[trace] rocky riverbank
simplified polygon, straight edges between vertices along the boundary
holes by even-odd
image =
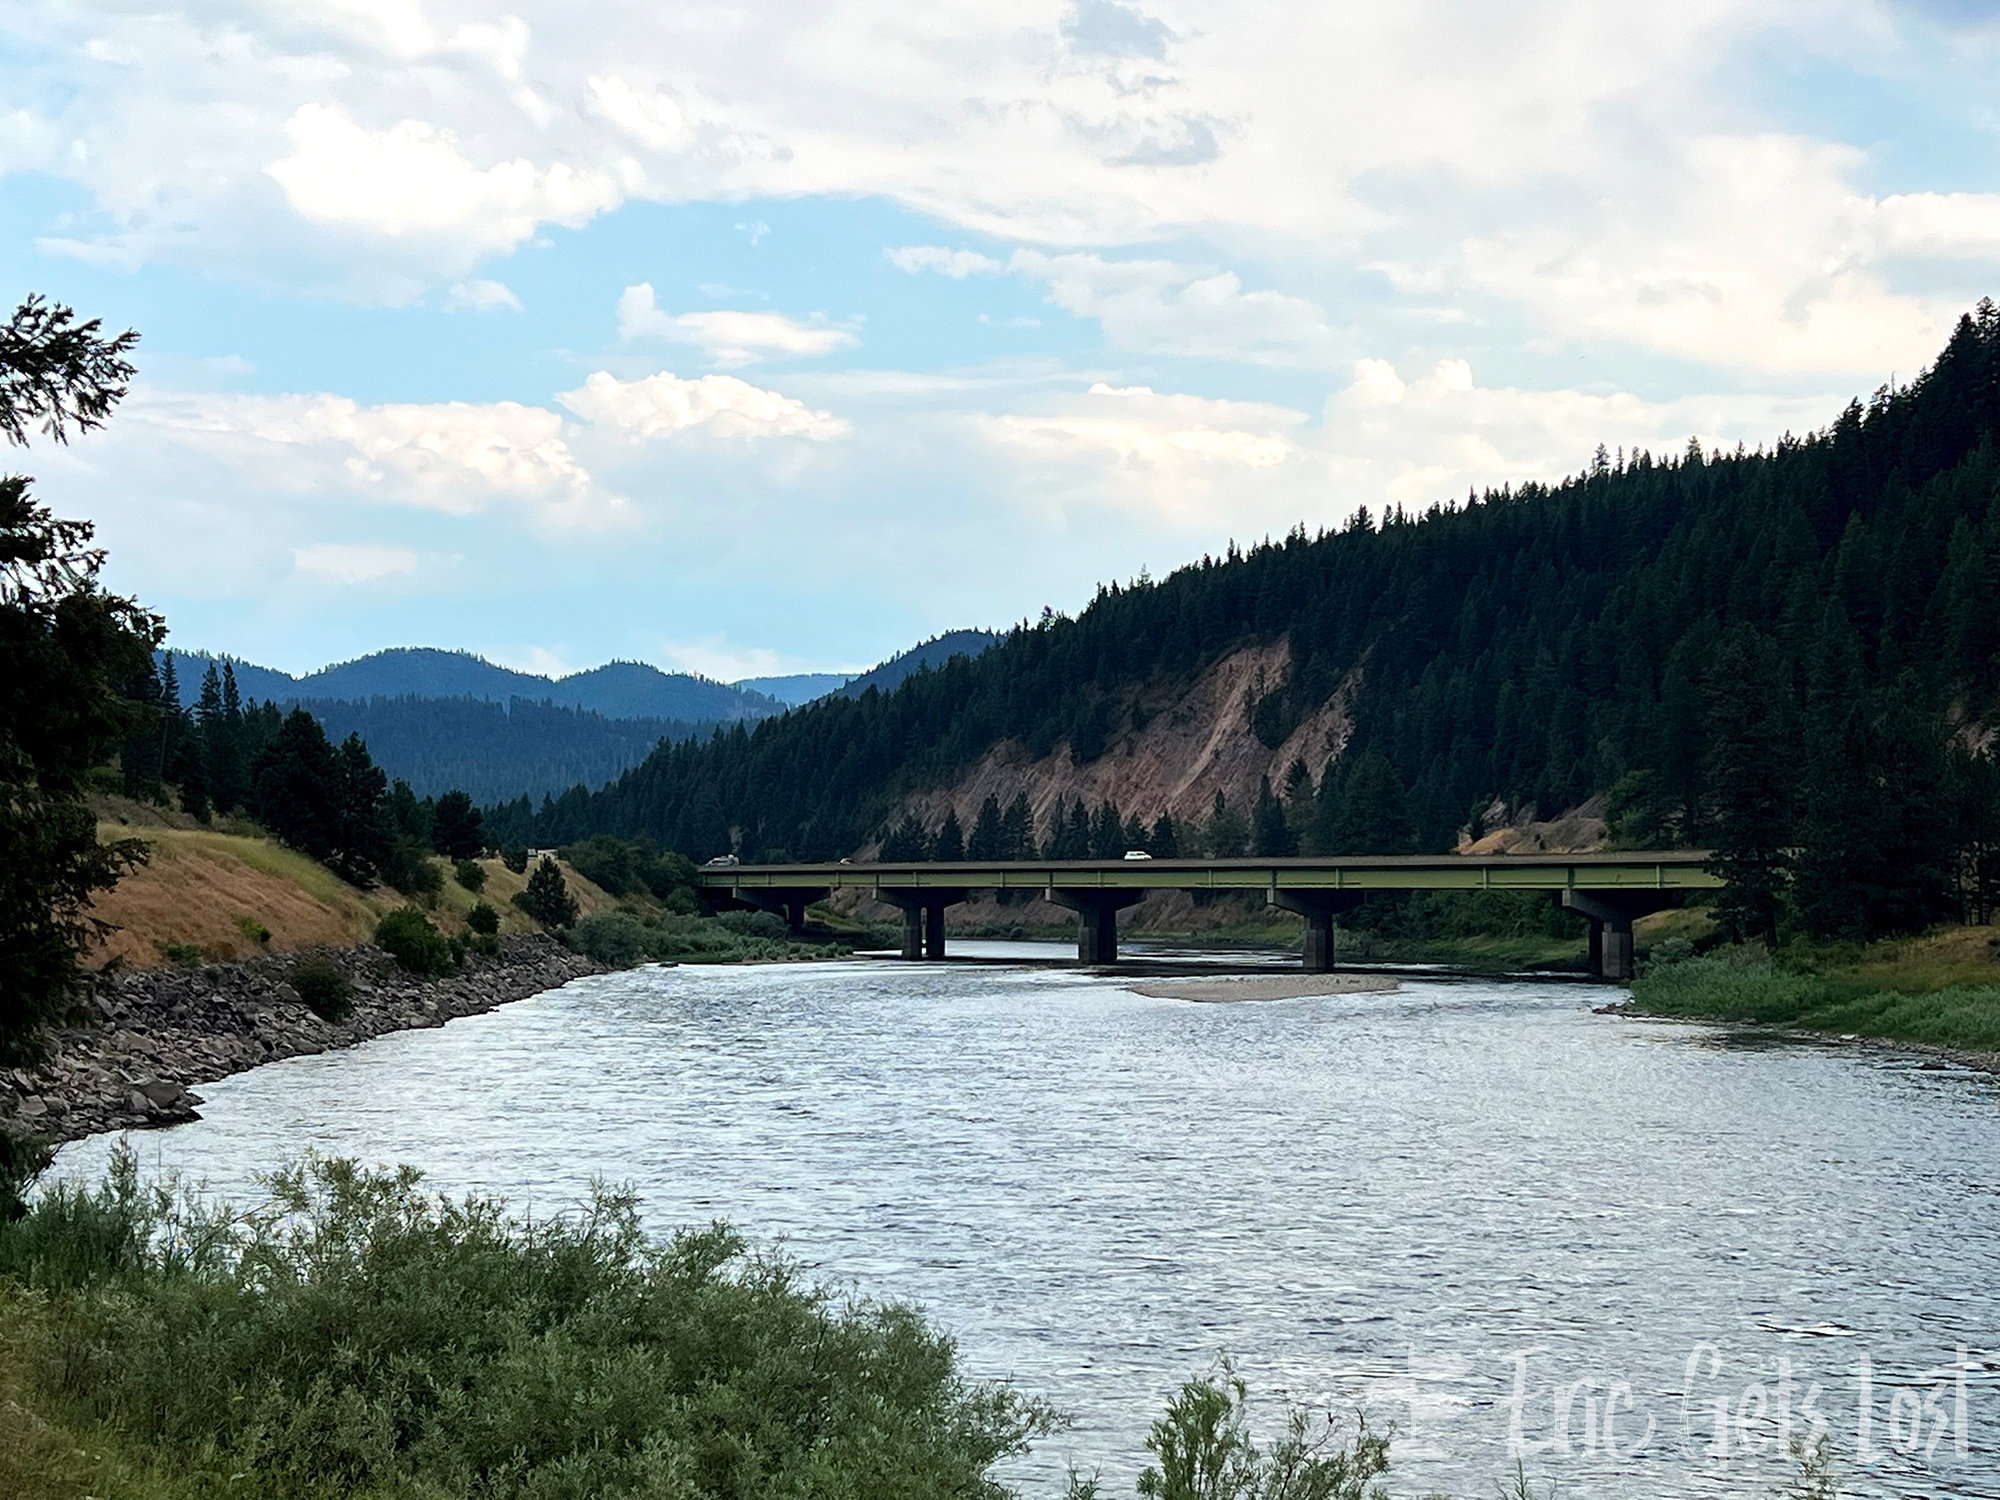
[[[307,1007],[289,982],[295,957],[130,972],[109,978],[92,1002],[97,1022],[58,1032],[40,1069],[0,1072],[0,1129],[63,1142],[107,1130],[156,1127],[199,1118],[197,1086],[269,1062],[345,1047],[394,1031],[438,1026],[454,1018],[479,1014],[602,970],[601,966],[544,935],[504,939],[497,955],[468,954],[461,972],[446,979],[426,979],[408,973],[376,947],[321,950],[347,977],[353,989],[351,1016],[329,1023]]]

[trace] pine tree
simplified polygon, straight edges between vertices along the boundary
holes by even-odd
[[[932,860],[942,863],[956,863],[965,861],[966,853],[963,832],[954,808],[948,809],[944,820],[932,845],[930,855]]]
[[[478,858],[487,845],[481,815],[466,792],[454,789],[438,797],[430,820],[429,843],[436,852],[454,861]]]
[[[1407,791],[1393,764],[1379,751],[1368,751],[1340,781],[1340,812],[1335,827],[1333,853],[1349,855],[1398,855],[1412,851],[1413,832]]]
[[[930,856],[931,839],[923,824],[912,811],[906,811],[900,822],[883,842],[879,857],[886,863],[908,863],[924,861]]]
[[[1009,861],[1033,860],[1038,852],[1034,846],[1032,813],[1026,792],[1016,794],[1003,816],[1001,833],[1002,859]]]
[[[1090,858],[1104,860],[1121,858],[1125,848],[1125,831],[1123,818],[1115,803],[1108,798],[1101,803],[1091,829]]]
[[[1257,857],[1284,857],[1298,852],[1286,821],[1283,807],[1274,794],[1268,776],[1261,778],[1258,797],[1252,817],[1252,850]]]
[[[515,904],[543,926],[553,929],[568,928],[578,919],[578,906],[568,891],[566,881],[554,860],[544,857],[537,864],[527,883],[526,889],[514,897]]]
[[[988,795],[983,801],[975,820],[974,828],[966,847],[967,858],[973,862],[986,863],[995,862],[1007,856],[1007,850],[1001,810],[996,796]]]
[[[1223,793],[1219,789],[1214,795],[1205,831],[1205,839],[1210,857],[1221,859],[1241,858],[1247,853],[1250,840],[1249,829],[1240,813],[1229,806]]]
[[[161,778],[162,738],[169,721],[151,653],[139,660],[124,692],[132,707],[131,720],[119,750],[123,795],[141,802],[163,801]]]
[[[1171,859],[1180,857],[1179,839],[1175,823],[1170,813],[1162,812],[1156,821],[1143,847],[1156,858]]]
[[[1791,682],[1774,640],[1748,626],[1741,626],[1723,637],[1706,679],[1704,694],[1709,741],[1704,774],[1708,795],[1704,813],[1712,836],[1710,869],[1727,882],[1715,908],[1718,921],[1738,941],[1756,938],[1776,944],[1780,903],[1786,891],[1792,790]]]

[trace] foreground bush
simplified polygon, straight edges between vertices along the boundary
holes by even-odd
[[[315,1160],[271,1179],[271,1202],[244,1216],[137,1187],[129,1154],[95,1195],[54,1189],[0,1233],[0,1271],[43,1295],[0,1291],[0,1353],[40,1419],[92,1437],[72,1451],[78,1464],[111,1447],[141,1448],[178,1495],[481,1497],[485,1500],[780,1496],[1002,1497],[988,1469],[1058,1423],[1048,1405],[959,1375],[952,1343],[907,1307],[838,1301],[780,1261],[755,1256],[723,1225],[655,1241],[642,1234],[631,1197],[602,1191],[571,1215],[529,1222],[490,1200],[451,1202],[424,1192],[414,1169],[372,1174],[344,1161]]]
[[[344,1020],[353,1013],[352,987],[344,972],[325,954],[314,954],[300,960],[291,971],[290,982],[304,1004],[324,1020],[335,1023]]]
[[[460,962],[450,943],[419,909],[412,907],[402,907],[385,914],[376,925],[375,942],[407,970],[423,976],[438,977],[456,972]]]

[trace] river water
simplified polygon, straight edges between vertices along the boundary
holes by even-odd
[[[1180,1381],[1228,1354],[1275,1425],[1278,1396],[1396,1422],[1394,1492],[1489,1496],[1518,1455],[1530,1480],[1578,1499],[1768,1494],[1789,1470],[1778,1438],[1821,1416],[1839,1453],[1844,1495],[2000,1495],[2000,1081],[1857,1048],[1762,1045],[1717,1029],[1594,1016],[1605,992],[1567,983],[1406,978],[1396,992],[1226,1005],[1142,998],[1103,974],[1040,967],[858,961],[816,965],[655,969],[594,977],[492,1013],[205,1085],[203,1121],[134,1139],[143,1165],[178,1169],[241,1201],[256,1198],[255,1174],[309,1147],[379,1163],[416,1162],[442,1190],[496,1192],[541,1213],[575,1202],[593,1176],[634,1184],[659,1228],[723,1217],[808,1264],[828,1283],[918,1303],[958,1337],[967,1368],[1056,1398],[1076,1424],[1006,1473],[1027,1495],[1060,1494],[1066,1465],[1102,1470],[1107,1494],[1130,1494],[1148,1425]],[[67,1147],[58,1170],[93,1175],[110,1148],[103,1137]]]

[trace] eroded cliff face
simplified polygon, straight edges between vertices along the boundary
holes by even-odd
[[[1340,753],[1352,732],[1350,709],[1360,679],[1355,673],[1276,750],[1267,748],[1250,729],[1248,702],[1282,682],[1288,669],[1288,648],[1282,642],[1243,649],[1216,662],[1183,691],[1163,700],[1141,697],[1150,713],[1144,727],[1112,738],[1103,755],[1088,764],[1076,765],[1066,742],[1036,761],[1019,741],[1006,741],[986,754],[950,786],[912,795],[892,812],[891,824],[911,810],[933,831],[951,809],[969,832],[985,797],[994,795],[1003,807],[1021,792],[1027,793],[1039,837],[1045,837],[1055,801],[1114,802],[1124,814],[1152,822],[1163,811],[1180,820],[1207,817],[1217,790],[1246,815],[1265,776],[1278,788],[1293,760],[1302,760],[1317,780],[1329,759]]]

